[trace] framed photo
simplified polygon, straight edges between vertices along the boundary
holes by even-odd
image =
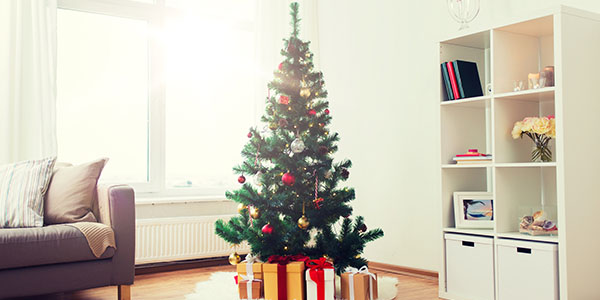
[[[495,216],[492,193],[484,192],[453,192],[455,217],[455,228],[487,228],[492,229],[494,226]]]

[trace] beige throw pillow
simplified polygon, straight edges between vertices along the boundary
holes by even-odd
[[[82,222],[96,222],[97,220],[93,213],[94,204],[97,200],[96,188],[97,182],[108,159],[102,158],[91,162],[75,166],[66,166],[55,169],[46,194],[45,201],[44,224],[52,224]]]

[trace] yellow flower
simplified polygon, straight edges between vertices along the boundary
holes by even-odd
[[[553,118],[549,120],[550,125],[550,129],[547,133],[548,136],[552,138],[554,138],[556,137],[555,120],[554,118]]]
[[[543,117],[541,118],[535,118],[535,121],[533,122],[532,129],[533,132],[539,134],[544,134],[548,133],[551,129],[551,126],[550,121],[547,117]]]
[[[517,121],[514,125],[513,129],[512,130],[512,135],[513,139],[518,139],[521,135],[522,131],[522,127],[523,123],[521,121]]]
[[[535,122],[537,118],[531,117],[527,117],[522,121],[521,130],[524,132],[530,132],[532,129]]]

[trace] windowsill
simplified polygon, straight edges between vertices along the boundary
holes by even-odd
[[[136,193],[136,199],[135,201],[136,205],[146,205],[169,204],[183,204],[192,203],[215,202],[232,202],[223,196],[215,195],[195,195],[191,194],[183,195],[176,195],[165,193]]]

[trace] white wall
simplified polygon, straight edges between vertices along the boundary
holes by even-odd
[[[440,264],[440,250],[439,171],[437,167],[439,156],[437,145],[439,123],[436,116],[436,102],[439,85],[435,80],[438,70],[436,42],[444,36],[457,31],[459,26],[448,14],[445,0],[427,1],[384,1],[331,0],[318,2],[320,61],[329,94],[334,130],[340,133],[338,158],[348,157],[355,163],[351,171],[349,185],[356,188],[358,198],[352,203],[356,214],[365,216],[369,228],[380,227],[385,230],[385,237],[368,245],[364,256],[370,260],[422,269],[437,270]],[[481,14],[472,22],[471,27],[485,27],[502,22],[511,16],[520,15],[559,3],[598,12],[600,8],[600,0],[573,0],[569,1],[547,0],[481,0]]]

